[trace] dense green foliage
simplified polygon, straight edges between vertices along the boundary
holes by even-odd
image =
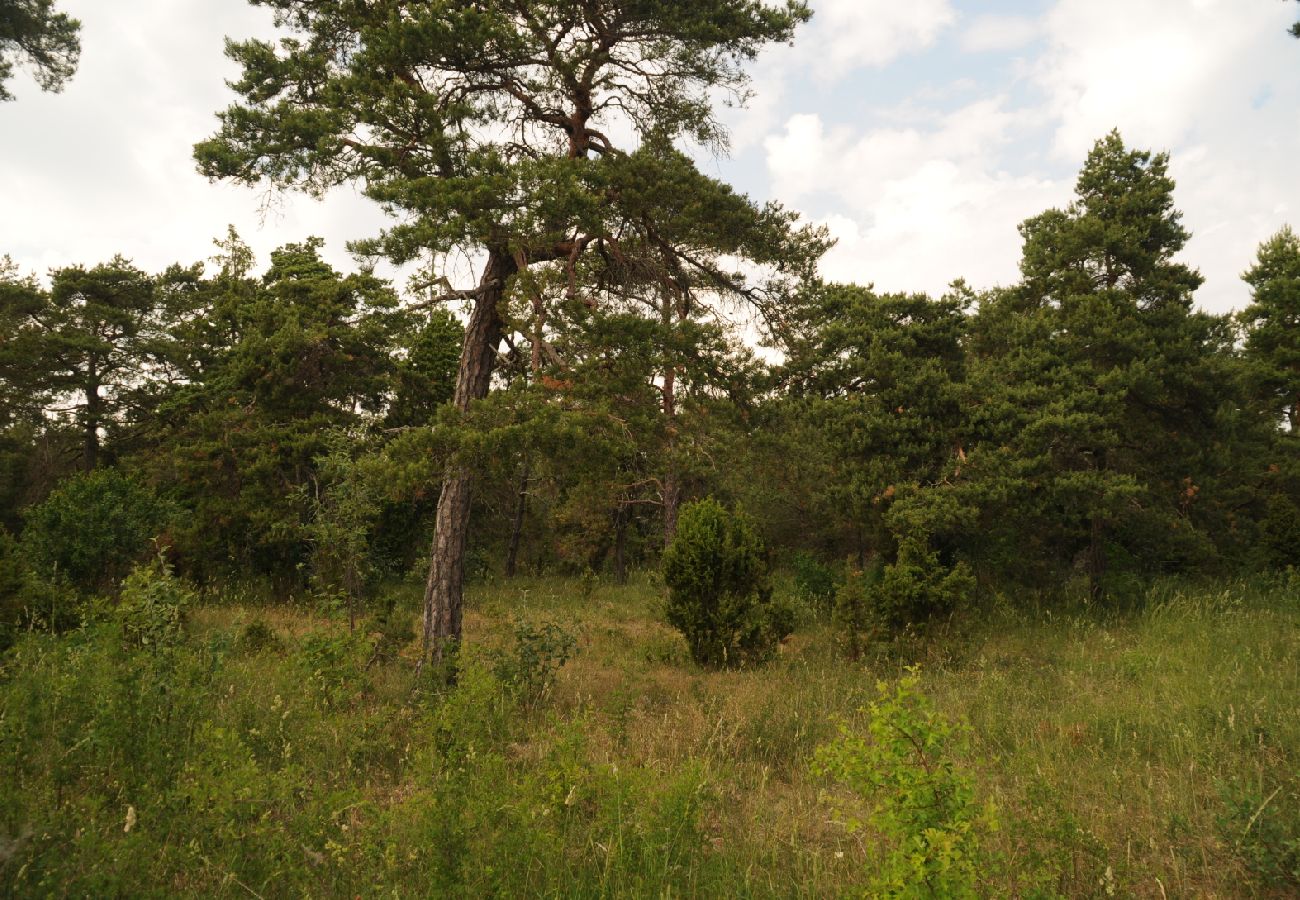
[[[114,590],[136,562],[149,556],[153,540],[163,528],[167,515],[155,497],[135,480],[115,470],[101,470],[67,480],[44,501],[29,510],[22,541],[34,566],[47,578],[64,580],[83,593]]]
[[[818,749],[815,770],[847,786],[858,802],[867,804],[865,819],[860,820],[851,806],[843,812],[851,832],[869,826],[886,841],[881,858],[868,862],[866,896],[884,898],[948,898],[966,900],[989,895],[999,870],[986,845],[998,826],[995,809],[976,803],[973,775],[962,768],[961,760],[970,753],[966,728],[946,720],[918,690],[919,679],[914,670],[892,687],[879,685],[880,696],[866,711],[868,732],[862,736],[843,726],[837,740]]]
[[[791,612],[774,602],[762,542],[744,516],[730,512],[713,499],[688,503],[681,512],[676,535],[663,554],[663,578],[668,589],[667,620],[684,635],[694,661],[703,666],[738,666],[767,659],[792,629]]]

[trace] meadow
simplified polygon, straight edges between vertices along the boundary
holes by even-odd
[[[184,623],[106,613],[71,634],[26,634],[0,663],[0,892],[26,896],[696,896],[817,897],[861,894],[890,847],[870,823],[852,830],[847,811],[872,805],[814,769],[814,756],[840,732],[865,733],[868,707],[916,666],[918,690],[940,720],[970,727],[951,766],[972,778],[975,803],[997,823],[981,836],[980,896],[1284,897],[1300,888],[1300,589],[1293,577],[1196,585],[1160,583],[1127,610],[1036,611],[1030,604],[993,603],[922,634],[873,645],[859,661],[839,653],[826,616],[804,604],[798,628],[771,663],[739,671],[705,671],[691,664],[682,639],[662,621],[663,588],[646,572],[624,587],[598,579],[526,578],[477,582],[469,591],[462,673],[455,688],[436,690],[415,674],[417,586],[392,588],[393,609],[351,633],[337,610],[265,604],[234,590],[193,605]]]

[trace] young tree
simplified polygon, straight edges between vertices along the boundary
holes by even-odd
[[[156,350],[159,325],[156,281],[120,257],[94,268],[70,267],[54,271],[48,293],[30,282],[11,284],[0,293],[9,333],[6,347],[0,353],[0,379],[11,392],[25,392],[28,402],[57,417],[70,413],[82,432],[82,467],[89,472],[98,465],[103,430],[119,422],[132,407],[134,393],[147,379],[150,360]]]
[[[387,404],[393,366],[390,344],[397,297],[385,282],[368,274],[341,275],[319,258],[319,239],[273,251],[270,268],[260,280],[249,275],[253,260],[236,240],[226,242],[216,277],[197,281],[183,297],[189,310],[177,311],[169,349],[178,377],[151,420],[152,444],[135,461],[192,513],[176,535],[186,563],[206,569],[205,575],[223,574],[225,566],[282,577],[305,561],[309,536],[302,528],[311,512],[301,490],[318,479],[318,458],[328,454],[330,431],[356,428],[364,412],[377,415]]]
[[[819,488],[829,496],[826,508],[842,510],[841,528],[855,533],[859,556],[868,549],[881,553],[892,563],[893,541],[884,525],[894,499],[906,485],[927,486],[939,481],[952,461],[965,452],[967,428],[964,339],[970,297],[963,286],[937,301],[923,295],[881,295],[859,286],[837,285],[809,292],[781,374],[802,417],[816,423],[832,446],[838,470],[835,477]]]
[[[46,91],[58,92],[75,72],[80,56],[80,22],[64,13],[55,11],[54,0],[0,0],[0,102],[13,99],[4,83],[12,76],[17,61],[24,60],[32,69],[39,86]]]
[[[1243,277],[1252,289],[1252,303],[1238,315],[1246,333],[1244,353],[1247,366],[1247,378],[1255,400],[1278,421],[1286,421],[1293,434],[1300,435],[1300,237],[1288,226],[1259,247],[1257,261]]]
[[[684,137],[714,147],[724,140],[710,105],[719,90],[743,97],[747,81],[741,65],[768,42],[788,40],[810,11],[800,0],[770,6],[758,0],[513,0],[353,3],[340,0],[252,0],[275,11],[279,24],[294,34],[277,45],[254,40],[227,46],[245,74],[234,86],[244,101],[223,113],[220,134],[195,148],[200,167],[207,175],[322,192],[333,185],[355,181],[399,221],[383,235],[356,248],[400,262],[441,254],[473,254],[483,265],[477,287],[447,293],[471,305],[453,404],[462,411],[489,392],[512,277],[538,265],[563,270],[571,297],[648,279],[682,295],[706,289],[773,304],[791,279],[807,272],[821,245],[820,235],[793,232],[794,216],[773,205],[760,208],[701,173],[672,143]],[[456,465],[445,476],[439,500],[425,605],[424,634],[428,653],[437,661],[460,640],[463,565],[471,497],[471,472]],[[765,281],[747,280],[736,260],[781,266]]]
[[[1192,295],[1203,279],[1173,258],[1189,238],[1174,207],[1167,155],[1129,150],[1114,131],[1094,146],[1078,178],[1075,201],[1064,210],[1050,210],[1024,223],[1023,283],[1017,290],[994,297],[981,311],[975,344],[989,357],[985,381],[1002,385],[990,399],[997,413],[984,416],[992,446],[1012,448],[1001,468],[1016,473],[1022,499],[1041,510],[1041,517],[1027,511],[1023,520],[1054,523],[1057,552],[1082,551],[1092,597],[1102,598],[1112,545],[1152,567],[1168,554],[1187,556],[1208,551],[1194,525],[1196,507],[1221,397],[1228,384],[1215,362],[1230,343],[1224,321],[1192,310]]]

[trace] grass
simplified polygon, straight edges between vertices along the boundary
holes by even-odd
[[[453,692],[434,695],[412,682],[413,641],[385,657],[366,636],[348,637],[345,623],[301,609],[215,604],[196,609],[183,647],[125,652],[110,621],[59,638],[31,634],[5,659],[0,677],[0,891],[19,895],[406,896],[831,896],[855,893],[879,846],[871,832],[845,829],[809,764],[842,721],[859,730],[877,686],[919,663],[922,690],[948,718],[970,723],[969,759],[980,799],[995,802],[1002,825],[989,849],[1006,863],[982,885],[990,896],[1293,897],[1300,837],[1300,592],[1286,580],[1156,588],[1142,610],[1123,614],[1034,612],[994,605],[927,638],[891,644],[860,663],[838,657],[828,625],[810,614],[773,664],[747,672],[705,672],[690,665],[682,639],[660,621],[660,587],[644,575],[627,586],[547,578],[476,583],[468,596],[466,674]],[[516,627],[552,622],[576,636],[576,655],[526,695],[495,676],[518,658]],[[398,620],[414,619],[415,591],[400,594]]]

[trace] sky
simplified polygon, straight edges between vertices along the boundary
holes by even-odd
[[[755,96],[746,108],[722,110],[733,137],[727,155],[701,157],[700,167],[761,201],[775,199],[829,228],[839,242],[822,263],[823,276],[893,291],[941,292],[957,277],[980,289],[1013,282],[1018,274],[1021,220],[1070,201],[1075,176],[1094,140],[1117,127],[1130,146],[1170,152],[1176,203],[1194,236],[1181,256],[1207,278],[1196,300],[1205,309],[1224,313],[1250,300],[1241,278],[1259,244],[1286,223],[1300,224],[1300,42],[1286,34],[1300,7],[1276,0],[812,0],[814,20],[798,32],[793,46],[773,47],[751,66]],[[354,190],[340,188],[322,201],[207,181],[195,171],[190,148],[216,129],[215,113],[235,99],[224,83],[237,72],[223,54],[223,38],[270,35],[268,13],[237,0],[61,0],[59,7],[84,21],[80,72],[62,94],[43,94],[22,75],[11,86],[18,100],[0,105],[0,252],[37,275],[64,264],[94,264],[120,253],[148,271],[211,257],[213,241],[232,223],[265,262],[271,248],[315,234],[327,240],[327,258],[340,269],[354,269],[345,242],[375,234],[385,224],[383,214]]]

